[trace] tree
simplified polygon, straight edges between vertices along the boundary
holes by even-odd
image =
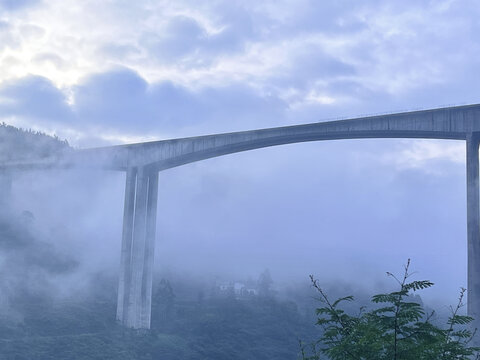
[[[159,309],[160,321],[164,323],[169,321],[173,318],[175,299],[175,295],[172,287],[169,281],[165,279],[161,279],[157,290],[155,296],[155,301]]]
[[[270,273],[271,272],[267,269],[260,274],[258,282],[258,291],[260,296],[265,297],[269,297],[272,295],[271,286],[273,283],[273,281]]]
[[[331,360],[426,360],[479,359],[480,348],[469,345],[477,330],[471,331],[468,327],[473,321],[472,317],[458,314],[463,302],[465,291],[462,287],[457,306],[451,309],[452,313],[448,320],[446,329],[440,328],[431,323],[434,312],[426,314],[421,304],[412,300],[412,292],[430,288],[434,284],[427,280],[408,282],[410,261],[408,260],[401,279],[388,272],[386,273],[398,283],[398,290],[390,293],[374,295],[371,300],[374,309],[367,312],[363,306],[357,315],[350,315],[340,308],[341,303],[354,300],[353,296],[344,297],[331,302],[317,281],[311,276],[312,285],[320,295],[319,300],[323,305],[315,311],[318,317],[317,324],[323,327],[323,335],[317,342],[307,345],[301,342],[301,355],[303,360],[314,360],[323,359],[322,355],[326,355]]]

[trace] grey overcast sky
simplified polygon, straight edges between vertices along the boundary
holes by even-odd
[[[17,126],[39,130],[65,138],[76,147],[89,147],[305,123],[360,115],[479,102],[480,5],[474,0],[398,1],[323,1],[309,0],[281,1],[25,0],[0,0],[0,121]],[[409,256],[419,277],[430,279],[438,285],[424,296],[454,302],[460,286],[466,286],[465,150],[462,141],[387,140],[337,141],[290,145],[231,155],[165,171],[160,176],[156,263],[159,268],[200,272],[207,269],[233,276],[256,275],[267,266],[276,278],[306,279],[311,272],[321,279],[374,284],[385,280],[384,271],[399,272]],[[85,234],[83,250],[103,254],[102,261],[118,267],[121,227],[123,179],[121,174],[94,175],[103,180],[86,187],[63,173],[56,181],[71,184],[76,194],[86,192],[78,199],[50,196],[55,185],[29,186],[37,199],[50,200],[49,211],[36,210],[40,219],[54,224],[66,209],[78,216],[76,234]]]

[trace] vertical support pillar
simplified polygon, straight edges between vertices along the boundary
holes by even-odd
[[[125,198],[124,203],[123,229],[122,236],[121,259],[119,275],[117,306],[116,320],[124,324],[126,320],[125,316],[128,305],[130,291],[127,290],[130,288],[131,278],[131,255],[134,213],[136,178],[136,168],[128,168],[126,174]]]
[[[480,324],[480,205],[479,182],[479,147],[480,137],[478,133],[472,133],[467,135],[466,148],[467,201],[467,239],[468,259],[467,282],[467,314],[475,318],[475,324]]]
[[[139,168],[137,172],[136,193],[134,211],[134,222],[131,253],[131,279],[129,291],[130,292],[128,302],[126,327],[143,328],[140,322],[141,318],[141,292],[144,268],[146,224],[148,182],[148,178],[144,168]]]
[[[149,329],[151,318],[151,302],[156,221],[156,215],[158,184],[158,172],[152,171],[145,167],[139,167],[127,170],[124,217],[122,244],[121,265],[118,290],[117,319],[125,326],[137,329]]]
[[[145,324],[150,329],[151,317],[152,289],[153,276],[154,256],[155,245],[156,224],[158,189],[158,172],[149,174],[148,186],[147,213],[145,248],[145,262],[142,287],[142,312],[141,317],[142,324]]]

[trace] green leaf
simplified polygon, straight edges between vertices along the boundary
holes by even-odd
[[[463,324],[468,324],[474,320],[474,318],[469,316],[457,315],[453,315],[455,316],[450,317],[447,322],[450,325],[460,324],[465,325]]]
[[[347,297],[343,297],[336,300],[332,305],[333,308],[335,308],[340,302],[345,301],[353,301],[354,299],[354,297],[352,296],[345,296]]]
[[[427,280],[423,280],[421,281],[414,281],[410,283],[404,285],[404,289],[407,290],[412,290],[414,291],[423,289],[428,288],[434,285],[435,284]]]

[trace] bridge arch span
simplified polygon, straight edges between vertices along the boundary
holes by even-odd
[[[277,146],[307,142],[339,140],[364,139],[420,139],[465,140],[464,134],[454,134],[431,132],[402,132],[392,131],[388,132],[382,131],[359,131],[350,133],[337,133],[326,136],[323,134],[307,134],[300,136],[281,136],[241,142],[222,146],[217,146],[211,149],[201,150],[183,154],[148,164],[153,169],[160,171],[179,166],[203,160],[235,153]]]

